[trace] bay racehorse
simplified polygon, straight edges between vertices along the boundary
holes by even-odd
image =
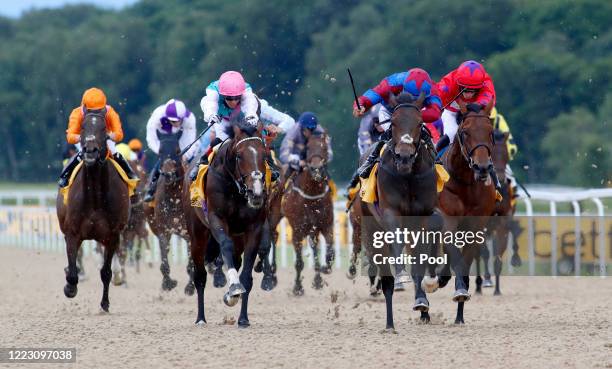
[[[483,109],[480,105],[472,104],[468,106],[460,104],[461,111],[458,130],[454,141],[443,156],[442,161],[450,176],[450,180],[439,195],[439,205],[444,215],[444,223],[445,231],[478,232],[484,231],[496,207],[496,191],[491,174],[493,163],[491,157],[494,145],[493,128],[489,118],[492,102]],[[444,249],[455,273],[455,291],[452,300],[458,303],[455,324],[464,324],[464,303],[470,299],[469,288],[469,271],[473,260],[480,252],[482,244],[478,245],[475,241],[460,247],[450,244],[445,244]],[[445,286],[451,278],[448,265],[446,265],[440,279],[440,287]]]
[[[334,237],[334,221],[332,191],[329,184],[329,175],[327,170],[328,156],[328,137],[326,133],[320,134],[313,133],[308,139],[306,146],[306,159],[296,175],[292,176],[282,201],[282,210],[292,229],[292,241],[295,252],[295,264],[296,274],[293,291],[294,295],[300,296],[304,294],[301,273],[304,267],[304,262],[302,256],[302,240],[308,239],[313,252],[315,267],[315,274],[313,285],[314,289],[322,289],[324,284],[321,273],[330,274],[335,256],[333,247]],[[319,258],[319,238],[321,234],[325,240],[326,246],[325,263],[322,267]]]
[[[188,241],[188,233],[183,211],[182,201],[183,183],[185,171],[180,156],[179,140],[183,131],[167,134],[156,131],[160,142],[159,154],[160,166],[160,174],[152,206],[145,206],[145,214],[150,228],[157,237],[159,241],[161,260],[160,270],[162,274],[162,290],[170,290],[177,286],[177,281],[170,277],[170,267],[168,259],[168,254],[171,237],[174,234]],[[188,258],[187,272],[189,276],[189,280],[184,290],[186,294],[192,295],[194,291],[192,275],[193,267],[192,258]]]
[[[235,120],[228,130],[230,138],[221,144],[209,167],[203,186],[205,197],[201,208],[189,206],[189,191],[184,191],[184,205],[189,233],[191,237],[191,254],[194,264],[194,281],[197,294],[197,302],[198,310],[196,324],[201,325],[206,323],[204,311],[204,292],[207,276],[205,265],[213,262],[220,253],[226,266],[230,286],[223,299],[226,305],[233,306],[243,297],[238,324],[241,328],[250,326],[248,315],[248,301],[253,282],[252,271],[261,242],[266,221],[267,205],[267,190],[265,180],[265,144],[262,138],[262,125],[254,126],[250,125],[243,120]],[[240,275],[236,272],[242,267]]]
[[[61,193],[57,196],[56,207],[60,228],[65,237],[68,262],[64,292],[67,298],[76,297],[78,283],[77,256],[83,240],[95,240],[104,245],[104,259],[100,274],[103,285],[101,308],[108,313],[110,303],[108,294],[111,277],[111,261],[119,245],[120,235],[127,223],[130,209],[129,192],[128,187],[110,160],[106,142],[107,136],[104,110],[85,111],[80,137],[83,148],[82,156],[83,165],[74,178],[67,196],[66,205]]]
[[[488,230],[488,234],[492,241],[494,261],[495,284],[491,280],[491,276],[488,263],[489,259],[489,251],[486,245],[482,247],[480,254],[476,256],[476,293],[482,293],[482,287],[495,287],[494,295],[500,295],[500,276],[502,269],[502,258],[508,243],[508,235],[513,232],[513,216],[515,209],[512,202],[514,196],[510,182],[506,175],[506,169],[510,160],[507,143],[510,133],[494,130],[494,144],[492,155],[492,159],[494,168],[501,185],[500,192],[502,196],[502,200],[497,202],[493,215],[489,223]],[[520,266],[520,257],[518,257],[518,244],[516,240],[516,235],[513,235],[513,244],[514,252],[512,262],[513,265],[517,266],[517,259]],[[484,280],[482,279],[480,271],[480,260],[481,256],[484,262]]]
[[[405,268],[395,268],[395,277],[388,262],[374,262],[382,257],[401,257],[405,244],[396,242],[381,248],[373,247],[373,232],[388,231],[405,228],[415,231],[422,229],[434,230],[441,227],[441,217],[433,212],[437,204],[436,185],[437,178],[430,140],[425,135],[429,134],[423,124],[421,111],[425,97],[423,93],[417,100],[409,94],[402,93],[399,97],[391,96],[389,104],[392,110],[391,121],[391,137],[380,156],[376,184],[377,203],[366,203],[358,197],[353,205],[351,220],[354,226],[359,224],[358,230],[353,232],[354,251],[358,251],[363,245],[369,260],[368,274],[373,285],[371,289],[376,289],[375,275],[380,281],[386,304],[386,329],[394,332],[392,300],[396,276]],[[435,290],[437,282],[433,265],[427,264],[428,260],[424,263],[413,263],[412,268],[412,278],[415,285],[415,302],[412,309],[421,313],[421,321],[430,322],[429,303],[426,297],[425,288],[429,291]],[[438,250],[434,243],[428,244],[422,243],[413,248],[407,247],[408,252],[416,257],[414,253],[432,255]],[[372,145],[372,149],[382,149],[377,145]],[[426,266],[430,271],[425,279]]]

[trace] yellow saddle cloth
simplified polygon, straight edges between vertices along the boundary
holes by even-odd
[[[121,167],[112,157],[108,157],[106,160],[110,161],[113,165],[124,182],[127,184],[129,197],[133,195],[138,183],[139,179],[133,179],[129,178],[126,172]],[[67,205],[68,201],[68,195],[71,187],[75,179],[77,174],[83,166],[82,160],[75,168],[71,174],[69,181],[67,186],[60,189],[60,193],[62,194],[63,198],[64,205]]]
[[[355,187],[354,191],[356,192],[359,187],[359,193],[362,201],[368,203],[374,203],[378,200],[377,191],[377,174],[379,163],[376,163],[373,167],[368,178],[364,179],[360,177],[360,186]],[[437,193],[441,192],[445,184],[450,178],[449,174],[441,164],[435,164]],[[387,147],[384,145],[381,149],[379,157],[382,156],[383,150]],[[349,200],[350,202],[351,191],[349,191]]]
[[[190,185],[190,202],[192,207],[197,207],[201,208],[206,199],[204,191],[204,186],[205,180],[209,165],[201,164],[198,169],[198,173],[196,178]],[[271,177],[272,173],[266,161],[265,163],[266,172],[265,175],[265,182],[267,190],[269,191],[271,186]],[[208,155],[208,162],[211,163],[215,156],[221,144],[219,144],[213,148],[212,152]]]

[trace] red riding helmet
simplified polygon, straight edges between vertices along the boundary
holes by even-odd
[[[483,87],[486,72],[483,66],[479,63],[475,61],[469,60],[461,64],[457,70],[456,77],[457,84],[461,86],[466,88],[479,89]]]

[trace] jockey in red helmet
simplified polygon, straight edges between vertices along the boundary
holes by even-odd
[[[453,141],[458,128],[457,119],[457,114],[460,109],[458,101],[470,104],[477,104],[485,107],[491,100],[495,105],[495,91],[492,79],[481,64],[473,60],[469,60],[464,62],[456,69],[444,76],[437,85],[443,105],[445,109],[441,117],[444,129],[444,135],[438,143],[438,151],[446,146]]]

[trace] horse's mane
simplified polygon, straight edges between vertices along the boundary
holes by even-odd
[[[225,128],[225,132],[229,137],[229,138],[233,139],[235,135],[234,132],[233,127],[236,126],[245,134],[250,137],[254,135],[257,131],[257,127],[249,124],[246,121],[243,117],[238,118],[234,118],[230,120],[230,125]]]
[[[417,99],[413,97],[410,93],[403,92],[398,96],[397,96],[396,100],[398,104],[413,103],[417,100]]]

